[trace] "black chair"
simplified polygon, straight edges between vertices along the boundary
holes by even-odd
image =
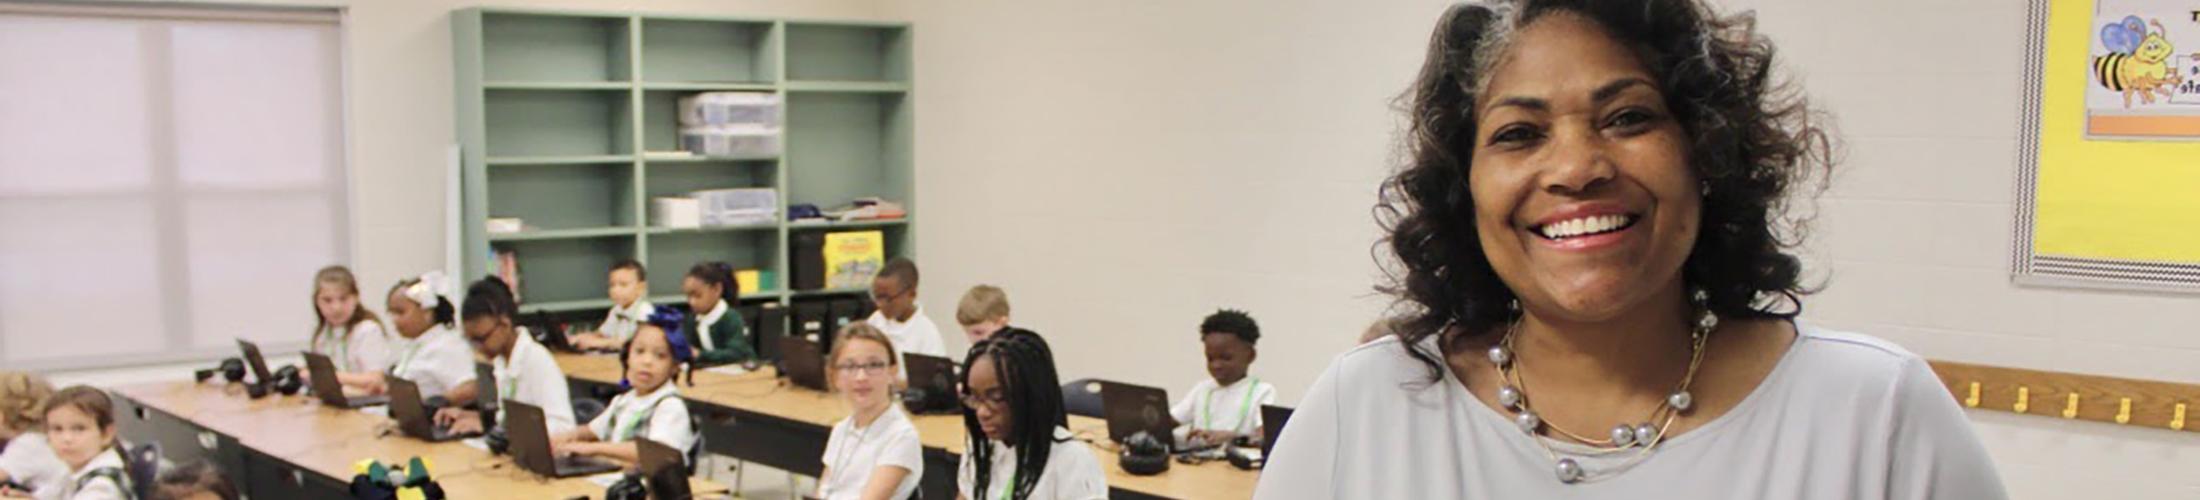
[[[129,474],[133,492],[136,498],[150,498],[157,481],[162,453],[158,442],[149,442],[133,447],[128,447]]]
[[[1100,391],[1100,380],[1087,378],[1076,380],[1063,384],[1062,388],[1065,411],[1069,414],[1097,418],[1103,418],[1104,405]]]

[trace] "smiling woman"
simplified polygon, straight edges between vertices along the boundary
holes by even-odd
[[[1827,170],[1829,143],[1800,94],[1771,80],[1773,45],[1753,31],[1750,16],[1722,17],[1697,0],[1605,1],[1516,0],[1454,7],[1440,21],[1412,98],[1411,162],[1384,186],[1384,219],[1401,309],[1394,335],[1345,353],[1312,387],[1270,456],[1258,498],[2005,498],[2005,492],[1966,420],[1920,358],[1876,338],[1795,325],[1805,293],[1798,260],[1788,252],[1800,227],[1784,210],[1792,188]]]

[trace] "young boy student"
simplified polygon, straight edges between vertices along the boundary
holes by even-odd
[[[1010,307],[1004,291],[999,287],[981,284],[973,287],[964,294],[959,303],[956,313],[956,318],[966,334],[969,343],[973,345],[988,338],[994,333],[1006,327],[1010,321]]]
[[[1249,365],[1257,358],[1256,344],[1260,336],[1259,328],[1252,317],[1242,311],[1223,309],[1205,318],[1199,328],[1210,378],[1196,383],[1171,410],[1172,416],[1180,425],[1175,432],[1177,441],[1195,446],[1222,445],[1242,436],[1258,440],[1263,436],[1260,406],[1274,404],[1277,395],[1274,386],[1248,375]]]
[[[579,334],[570,339],[574,346],[581,349],[611,350],[621,348],[629,337],[656,311],[645,296],[647,288],[646,271],[641,263],[632,259],[623,259],[614,263],[608,270],[608,294],[613,304],[597,331]]]
[[[917,301],[919,276],[916,265],[910,260],[898,257],[888,261],[874,278],[870,294],[878,309],[865,321],[891,338],[898,353],[946,356],[943,340],[935,324],[924,313]]]

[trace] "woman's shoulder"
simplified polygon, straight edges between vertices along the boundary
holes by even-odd
[[[1927,367],[1923,358],[1891,342],[1868,334],[1836,330],[1798,323],[1796,340],[1782,364],[1792,384],[1813,384],[1836,383],[1883,387],[1915,373],[1917,368]]]

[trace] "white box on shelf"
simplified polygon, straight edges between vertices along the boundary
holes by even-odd
[[[760,157],[778,156],[782,150],[781,130],[775,128],[751,124],[747,125],[722,125],[685,127],[680,130],[681,146],[683,150],[707,156]]]
[[[776,222],[779,211],[777,191],[770,188],[735,188],[698,191],[691,194],[698,202],[700,213],[700,223],[704,226],[716,226],[770,224]]]
[[[777,128],[781,119],[781,96],[775,93],[763,92],[706,92],[681,98],[678,103],[680,124],[687,126],[706,126],[748,124]]]
[[[502,218],[490,218],[485,221],[485,231],[490,234],[509,234],[522,232],[524,229],[524,224],[522,218],[510,217]]]
[[[699,199],[687,197],[657,197],[652,199],[649,216],[653,226],[667,228],[696,228],[701,226],[701,213]]]

